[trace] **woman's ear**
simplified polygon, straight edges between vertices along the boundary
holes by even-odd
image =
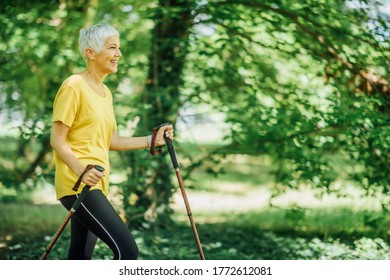
[[[92,48],[86,48],[85,51],[86,56],[88,60],[95,60],[95,53]]]

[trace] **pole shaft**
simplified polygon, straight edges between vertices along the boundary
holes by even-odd
[[[60,226],[56,233],[49,244],[48,245],[45,251],[41,257],[41,260],[45,260],[56,242],[65,228],[68,223],[70,219],[74,213],[75,212],[73,208],[68,212],[68,213],[62,224]]]
[[[192,214],[188,199],[186,193],[183,182],[180,172],[179,167],[176,167],[175,170],[178,181],[180,188],[184,201],[187,212],[191,225],[196,243],[197,247],[201,260],[205,260],[205,258],[200,241],[199,237],[194,220]]]
[[[87,185],[86,184],[79,195],[78,195],[66,217],[49,244],[41,257],[41,260],[45,260],[54,245],[60,236],[69,221],[74,213],[75,213],[87,195],[91,187],[91,186]],[[97,165],[88,165],[81,176],[79,178],[75,184],[73,188],[74,191],[77,191],[81,182],[82,177],[85,173],[93,168],[97,169],[98,171],[103,172],[104,170],[105,169],[101,166]]]
[[[197,247],[201,260],[205,260],[205,257],[202,248],[197,230],[195,224],[192,214],[188,199],[186,193],[181,175],[180,173],[179,166],[173,144],[171,139],[167,137],[167,136],[164,132],[163,136],[167,145],[167,148],[170,155],[173,166],[175,170],[178,181],[187,212],[191,225]]]
[[[54,245],[62,233],[64,229],[73,215],[77,210],[88,193],[91,187],[91,186],[86,185],[81,192],[70,210],[62,223],[54,236],[41,257],[41,260],[45,260]]]

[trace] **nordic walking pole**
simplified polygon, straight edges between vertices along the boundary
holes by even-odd
[[[85,186],[80,194],[73,204],[71,209],[70,210],[49,244],[41,257],[41,260],[45,260],[56,242],[62,233],[68,223],[70,219],[77,210],[88,193],[91,187],[92,186],[86,185]],[[98,165],[88,165],[87,167],[78,180],[73,188],[73,190],[77,191],[79,186],[80,185],[82,176],[88,171],[93,168],[95,168],[99,171],[103,172],[104,168]]]
[[[173,144],[171,139],[167,137],[164,132],[164,138],[167,145],[168,151],[170,155],[173,166],[175,170],[178,181],[184,201],[187,212],[191,225],[196,243],[200,257],[201,260],[205,260],[205,258],[200,241],[195,224],[192,214],[188,199],[186,193],[181,175],[180,173],[179,166],[176,156]]]

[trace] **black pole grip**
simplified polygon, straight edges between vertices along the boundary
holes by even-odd
[[[174,148],[172,141],[169,137],[166,136],[165,131],[164,134],[163,134],[165,142],[166,142],[168,151],[170,155],[173,166],[175,169],[179,167],[179,165],[176,156]]]
[[[104,167],[103,167],[99,165],[95,165],[94,168],[101,172],[103,172],[105,170]]]

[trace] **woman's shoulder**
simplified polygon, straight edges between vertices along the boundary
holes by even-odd
[[[83,78],[78,74],[74,74],[68,77],[68,78],[64,80],[63,85],[65,85],[73,88],[77,88],[81,86],[82,86],[83,80]]]
[[[76,74],[73,74],[64,80],[58,91],[57,95],[62,95],[66,94],[68,96],[74,96],[78,98],[82,97],[82,93],[84,90],[85,85],[83,83],[83,79],[80,75]]]

